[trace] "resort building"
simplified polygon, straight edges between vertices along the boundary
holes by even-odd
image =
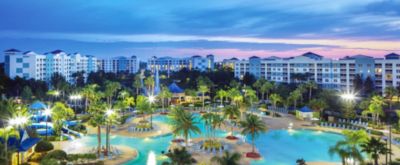
[[[118,56],[120,57],[116,57],[109,59],[102,59],[98,61],[99,68],[98,69],[103,71],[106,72],[118,73],[122,72],[129,73],[137,73],[138,71],[139,65],[139,61],[138,61],[136,56],[132,56],[129,58],[122,56]]]
[[[168,75],[172,72],[178,71],[184,68],[187,68],[191,70],[206,71],[215,69],[214,68],[214,55],[207,55],[206,57],[196,56],[198,55],[187,58],[180,58],[166,57],[162,57],[158,58],[154,56],[148,60],[147,69],[152,71],[153,73],[157,69],[162,72],[167,72]]]
[[[61,50],[57,50],[43,54],[39,54],[32,51],[22,52],[16,49],[10,49],[5,51],[4,50],[5,58],[5,70],[7,75],[11,78],[19,77],[27,79],[43,80],[49,82],[51,78],[54,73],[58,73],[64,76],[67,81],[71,83],[74,83],[73,73],[79,72],[83,72],[86,79],[88,73],[97,71],[97,58],[93,56],[78,54],[80,53],[67,54]]]
[[[384,58],[375,58],[363,55],[347,56],[338,60],[326,58],[317,54],[309,52],[302,55],[288,58],[270,57],[264,59],[255,56],[251,57],[247,60],[240,60],[235,63],[234,72],[234,76],[241,79],[247,73],[251,74],[257,78],[264,78],[267,80],[282,83],[289,83],[298,82],[300,76],[306,77],[307,80],[315,81],[319,85],[325,88],[338,89],[336,90],[351,91],[353,88],[353,81],[356,75],[360,75],[364,81],[368,76],[372,79],[376,88],[382,91],[388,86],[396,86],[400,85],[400,62],[399,55],[394,53],[386,55]]]
[[[236,58],[233,58],[229,59],[225,59],[221,62],[221,66],[224,68],[227,68],[234,69],[235,65],[235,63],[239,61],[240,60]]]

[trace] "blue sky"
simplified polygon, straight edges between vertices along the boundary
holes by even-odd
[[[181,56],[215,54],[219,59],[234,57],[246,58],[253,55],[264,56],[292,56],[311,51],[333,58],[357,54],[364,54],[378,57],[391,52],[400,53],[400,0],[301,0],[293,1],[271,0],[234,0],[217,1],[213,0],[191,1],[183,0],[163,1],[147,0],[73,0],[63,1],[41,0],[1,0],[0,5],[0,49],[16,48],[24,51],[31,50],[42,53],[57,49],[61,49],[67,52],[78,52],[105,57],[125,55],[136,55],[144,59],[151,55],[162,56]],[[4,56],[0,56],[2,62]]]

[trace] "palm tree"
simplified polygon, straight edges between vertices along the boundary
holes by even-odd
[[[211,160],[212,162],[216,162],[220,165],[240,165],[241,154],[236,152],[232,153],[231,153],[227,151],[225,151],[222,157],[216,156],[212,157]]]
[[[105,124],[105,113],[107,106],[105,103],[98,101],[96,102],[95,102],[89,106],[89,110],[90,118],[88,124],[94,127],[97,127],[97,144],[98,142],[97,152],[98,156],[100,156],[101,150],[101,126]]]
[[[346,164],[345,159],[350,158],[355,159],[354,164],[356,161],[363,162],[363,157],[361,152],[359,149],[360,144],[362,144],[368,139],[368,135],[364,130],[354,131],[350,131],[346,130],[342,132],[346,139],[338,141],[333,147],[330,147],[329,151],[330,155],[338,154],[342,159],[343,164]]]
[[[56,102],[52,108],[52,116],[51,116],[54,126],[55,129],[58,134],[61,135],[61,130],[63,126],[63,122],[68,119],[70,119],[75,116],[73,109],[72,109],[63,103],[61,102]]]
[[[148,100],[145,96],[139,95],[137,98],[137,102],[136,107],[139,112],[143,115],[143,121],[145,121],[145,118],[146,114],[151,113],[151,109],[150,104],[148,101]]]
[[[144,82],[145,86],[146,84],[147,92],[148,92],[147,95],[152,95],[154,94],[154,90],[155,82],[153,77],[151,76],[149,77],[147,77]]]
[[[204,111],[204,105],[205,107],[204,103],[205,99],[204,96],[205,98],[205,93],[209,91],[209,88],[205,85],[200,85],[198,90],[202,93],[202,108]]]
[[[218,97],[219,98],[221,102],[221,107],[223,104],[224,99],[227,95],[227,92],[225,90],[221,89],[218,91],[217,90],[216,97]]]
[[[263,77],[261,78],[260,78],[251,85],[256,89],[260,89],[266,81]],[[259,91],[257,91],[257,94],[259,94],[259,92],[262,93]]]
[[[196,163],[196,161],[192,156],[186,149],[187,148],[183,147],[181,148],[176,148],[171,152],[169,152],[165,154],[171,161],[172,162],[163,162],[162,165],[190,165]]]
[[[158,96],[159,98],[160,96],[162,107],[163,113],[165,110],[164,106],[165,100],[166,99],[168,99],[172,97],[172,94],[166,86],[162,86],[161,89],[161,91]],[[168,104],[168,101],[167,102]]]
[[[208,138],[209,140],[211,132],[211,127],[213,115],[213,114],[209,112],[204,114],[201,117],[204,122],[205,126],[205,132],[206,130],[205,134],[206,138]]]
[[[213,137],[215,140],[216,134],[216,129],[221,127],[222,122],[223,124],[224,118],[222,117],[218,114],[213,114],[212,120],[212,124],[211,122],[212,126]]]
[[[241,133],[245,135],[249,135],[251,136],[252,144],[252,153],[255,153],[255,138],[259,136],[259,134],[260,134],[267,131],[267,129],[268,129],[266,125],[258,116],[252,114],[248,114],[250,115],[247,115],[245,120],[244,121],[240,121],[240,124],[242,129]]]
[[[302,95],[299,90],[294,90],[294,91],[290,93],[289,99],[293,101],[294,110],[295,109],[297,108],[297,99],[298,101],[301,96]]]
[[[197,126],[198,122],[195,116],[191,113],[187,111],[185,111],[178,107],[174,109],[173,113],[169,114],[172,119],[171,123],[173,135],[182,135],[186,138],[185,139],[186,146],[188,146],[188,138],[191,132],[192,133],[201,133],[201,131],[199,127]]]
[[[389,99],[388,104],[389,102],[389,109],[392,110],[392,103],[393,97],[397,95],[398,92],[396,88],[392,86],[387,86],[389,87],[386,87],[384,91],[385,95],[385,97]]]
[[[318,85],[313,81],[308,81],[306,84],[307,89],[308,87],[309,92],[308,96],[308,100],[311,100],[312,94],[312,90],[317,89]]]
[[[104,93],[107,99],[107,102],[109,106],[111,106],[113,97],[114,97],[116,93],[121,87],[120,83],[118,82],[107,81],[105,86],[105,90]]]
[[[233,132],[233,123],[236,118],[239,118],[240,114],[239,108],[237,106],[231,105],[226,107],[223,110],[224,117],[229,119],[231,123],[231,133],[230,137],[234,137]]]
[[[249,88],[245,89],[245,97],[248,102],[250,106],[250,108],[253,108],[253,103],[258,101],[258,98],[256,94],[255,90],[251,89],[252,88]]]
[[[136,89],[135,96],[137,97],[139,94],[139,89],[140,89],[142,84],[141,83],[141,78],[140,74],[136,74],[134,78],[133,84],[132,84],[135,89]]]
[[[371,137],[368,141],[363,144],[360,145],[362,149],[362,152],[365,152],[369,154],[374,161],[374,164],[377,165],[378,165],[378,162],[380,155],[384,155],[389,153],[390,155],[390,151],[386,146],[386,144],[382,142],[377,138]]]
[[[302,104],[304,99],[303,97],[303,94],[307,91],[307,87],[306,84],[301,84],[295,89],[299,91],[300,95],[300,100]]]
[[[275,111],[271,111],[273,112],[274,115],[276,110],[277,110],[277,103],[282,102],[282,97],[280,95],[276,94],[271,94],[270,99],[275,110]]]
[[[265,98],[269,99],[269,95],[270,91],[274,88],[274,86],[273,82],[271,82],[267,81],[267,82],[262,85],[264,86],[261,86],[260,91],[262,93],[265,93],[267,97]],[[263,95],[263,101],[264,99],[264,94]]]
[[[374,123],[377,124],[379,121],[379,117],[383,115],[384,115],[383,108],[382,108],[385,103],[383,97],[375,95],[375,96],[372,97],[369,105],[367,109],[362,112],[364,114],[362,115],[368,114],[372,114],[372,118]]]
[[[81,93],[82,95],[85,99],[85,111],[86,113],[88,109],[88,105],[91,103],[89,102],[94,100],[92,99],[95,99],[96,90],[98,86],[97,84],[89,84],[87,85],[82,89]]]

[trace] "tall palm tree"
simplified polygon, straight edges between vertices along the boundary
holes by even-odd
[[[213,117],[213,113],[209,112],[204,114],[201,117],[202,120],[204,121],[205,129],[206,132],[205,133],[206,138],[210,139],[211,135],[211,129],[213,128],[211,128]]]
[[[163,162],[162,165],[190,165],[196,163],[196,161],[192,156],[186,149],[187,148],[184,147],[180,148],[176,148],[171,152],[164,154],[172,161],[170,162]]]
[[[202,108],[204,111],[205,103],[205,97],[204,99],[205,95],[205,92],[206,94],[209,90],[209,88],[205,85],[200,85],[198,91],[199,89],[199,93],[200,91],[202,95]]]
[[[313,81],[309,81],[306,83],[306,87],[307,87],[309,92],[308,95],[308,100],[311,100],[312,94],[312,90],[317,89],[318,85]]]
[[[213,114],[212,120],[212,124],[211,122],[212,126],[213,137],[215,140],[216,136],[216,129],[221,127],[222,124],[224,120],[225,119],[218,114]]]
[[[376,95],[372,97],[369,105],[367,109],[363,111],[363,115],[368,114],[372,114],[372,118],[374,123],[378,123],[379,121],[379,117],[383,115],[384,115],[383,109],[383,105],[385,105],[385,104],[384,100],[382,96],[381,96]]]
[[[161,91],[158,96],[158,98],[159,96],[161,101],[163,113],[165,110],[164,106],[165,102],[165,99],[168,99],[172,97],[172,93],[169,91],[168,87],[164,86],[161,87]],[[168,101],[167,102],[168,104]]]
[[[136,91],[135,94],[136,98],[139,94],[139,89],[140,89],[142,84],[141,83],[141,76],[140,74],[136,74],[134,78],[133,84],[132,84]]]
[[[116,93],[121,87],[120,83],[118,82],[107,81],[105,86],[105,90],[104,93],[107,99],[107,102],[110,107],[111,105],[113,100],[112,100]]]
[[[245,135],[249,135],[251,136],[252,144],[252,153],[255,153],[255,138],[256,138],[262,133],[267,131],[268,129],[266,125],[258,116],[252,114],[248,114],[250,115],[247,115],[245,120],[244,121],[240,121],[241,129],[242,127],[241,133]]]
[[[384,155],[390,153],[390,150],[387,148],[385,143],[381,142],[378,138],[371,137],[368,141],[363,144],[360,145],[362,149],[363,152],[368,153],[373,160],[374,160],[374,164],[376,165],[380,164],[378,162],[380,155]]]
[[[294,90],[294,91],[290,93],[289,99],[293,101],[293,104],[295,110],[297,107],[297,102],[301,96],[302,95],[299,90]]]
[[[197,134],[201,133],[201,131],[199,127],[197,126],[198,122],[196,118],[191,112],[185,111],[178,107],[174,109],[173,113],[169,114],[172,119],[171,123],[173,135],[181,135],[185,137],[185,142],[187,147],[188,145],[188,139],[190,134],[193,133],[197,133]]]
[[[97,152],[98,156],[100,156],[101,150],[101,126],[105,124],[105,113],[107,106],[104,102],[98,101],[95,102],[89,106],[89,110],[90,118],[88,124],[94,127],[97,127],[97,141],[98,145],[97,148]]]
[[[240,112],[238,107],[233,105],[232,105],[225,107],[223,110],[224,117],[229,119],[231,123],[231,133],[230,137],[234,137],[233,132],[233,123],[235,119],[240,117]]]
[[[223,104],[224,99],[227,95],[227,92],[225,90],[221,89],[217,91],[216,96],[217,97],[220,99],[221,103],[222,106]]]
[[[277,103],[282,102],[282,97],[280,95],[273,93],[275,94],[271,94],[270,99],[275,110],[275,111],[273,111],[272,110],[273,116],[275,116],[275,112],[277,110]]]
[[[264,100],[265,93],[267,97],[266,97],[268,101],[269,97],[269,95],[270,91],[274,88],[274,84],[272,82],[266,81],[259,89],[262,95],[262,99]]]
[[[255,81],[252,85],[255,89],[260,89],[266,81],[264,78],[259,78],[259,79]],[[258,91],[257,92],[256,91],[257,95],[262,92]]]
[[[396,88],[392,86],[387,86],[389,87],[386,87],[384,91],[385,97],[389,99],[388,104],[389,102],[389,109],[392,110],[392,101],[394,96],[396,96],[398,92]]]
[[[256,94],[255,90],[254,90],[250,88],[249,88],[245,90],[245,97],[248,102],[248,103],[250,106],[250,108],[253,108],[253,103],[258,101],[258,98]]]
[[[220,165],[240,165],[241,154],[236,152],[232,153],[231,153],[227,151],[225,151],[222,157],[216,156],[212,157],[211,160],[212,162],[216,162]]]
[[[97,84],[89,84],[87,85],[82,89],[81,93],[84,98],[85,98],[85,112],[87,112],[89,103],[95,99],[96,90],[98,86]]]
[[[52,108],[52,116],[51,116],[54,126],[55,129],[58,134],[61,135],[61,130],[63,126],[64,121],[68,120],[66,119],[70,119],[75,116],[73,109],[72,109],[63,103],[61,102],[56,102]]]
[[[143,114],[143,122],[145,119],[146,114],[150,114],[151,113],[151,109],[150,104],[147,97],[140,95],[137,98],[137,102],[136,106],[137,110]]]
[[[145,85],[147,89],[148,95],[154,95],[154,90],[155,82],[153,77],[151,76],[149,77],[147,77],[144,82]]]

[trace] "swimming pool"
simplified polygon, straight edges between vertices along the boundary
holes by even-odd
[[[294,130],[290,131],[286,130],[271,130],[266,133],[260,135],[256,142],[257,147],[264,159],[258,161],[254,161],[250,164],[259,165],[293,165],[297,159],[302,158],[308,162],[313,161],[340,162],[340,158],[336,156],[331,157],[328,153],[329,147],[335,144],[339,140],[343,139],[342,135],[333,133],[307,130]],[[161,164],[165,157],[161,156],[161,151],[166,151],[170,142],[173,138],[171,134],[162,136],[150,138],[137,138],[111,135],[111,145],[119,145],[128,146],[137,149],[139,153],[139,157],[124,164],[126,165],[141,164],[146,164],[147,158],[150,151],[153,151],[156,155],[157,163]],[[90,135],[76,140],[88,146],[96,146],[97,144],[96,135]],[[152,119],[156,122],[167,122],[168,119],[164,116],[157,116]],[[221,137],[225,137],[228,133],[221,130],[217,131],[217,136]],[[202,121],[199,125],[203,132],[204,128]],[[194,135],[193,138],[200,136],[198,135]]]

